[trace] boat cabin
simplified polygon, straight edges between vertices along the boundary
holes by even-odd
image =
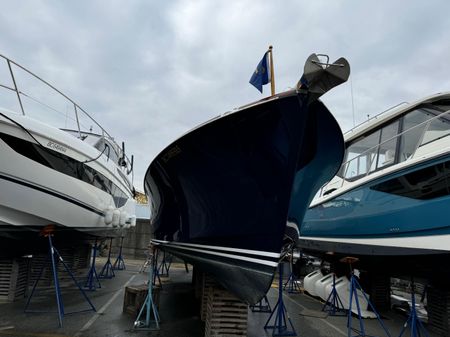
[[[450,147],[449,137],[450,133],[450,99],[443,99],[433,102],[428,102],[416,105],[412,108],[401,110],[389,116],[376,124],[372,123],[355,134],[351,135],[346,142],[346,148],[343,163],[335,178],[321,189],[318,196],[324,196],[340,188],[346,184],[351,183],[392,166],[425,156]]]

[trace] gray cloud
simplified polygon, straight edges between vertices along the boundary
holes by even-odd
[[[202,0],[161,2],[147,1],[89,1],[80,2],[28,1],[3,4],[0,16],[0,52],[29,68],[65,92],[94,116],[118,141],[125,140],[128,152],[135,154],[136,169],[135,184],[140,189],[146,168],[157,153],[187,130],[218,114],[262,97],[247,81],[269,44],[274,46],[276,84],[278,92],[294,86],[301,75],[305,59],[313,52],[328,53],[332,60],[344,55],[351,63],[354,113],[352,109],[351,85],[347,83],[324,96],[323,100],[332,111],[344,130],[381,111],[402,101],[411,101],[433,93],[450,89],[450,68],[448,64],[450,22],[447,18],[450,5],[445,0],[394,2],[385,0],[374,3],[358,1],[283,1],[283,5],[272,1],[213,1]],[[7,79],[0,68],[0,80]],[[270,91],[265,87],[264,97]]]

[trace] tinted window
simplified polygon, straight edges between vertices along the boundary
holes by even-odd
[[[92,185],[112,195],[115,202],[116,207],[120,207],[124,205],[127,199],[126,194],[110,180],[100,173],[87,165],[63,154],[55,151],[10,135],[0,133],[0,137],[14,150],[24,156],[41,164],[65,174],[76,178]]]

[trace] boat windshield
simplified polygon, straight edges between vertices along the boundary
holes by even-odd
[[[120,160],[122,159],[121,154],[121,150],[116,143],[100,135],[88,132],[81,132],[81,134],[78,130],[60,129],[70,134],[75,137],[80,139],[99,150],[99,151],[104,153],[104,155],[115,163],[120,165]],[[105,149],[105,144],[107,145]]]
[[[414,154],[418,152],[430,144],[450,135],[450,104],[424,104],[406,113],[401,115],[367,134],[351,142],[347,146],[343,164],[338,174],[339,177],[349,181],[354,181],[386,167],[403,162],[414,157]]]

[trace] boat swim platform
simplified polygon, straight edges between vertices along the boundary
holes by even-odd
[[[101,279],[101,288],[87,293],[98,312],[87,312],[64,316],[63,327],[59,329],[54,292],[47,290],[46,294],[38,296],[30,305],[53,309],[54,313],[24,313],[25,298],[9,303],[0,303],[0,337],[26,336],[31,337],[97,337],[116,336],[133,337],[148,336],[171,337],[198,337],[205,336],[205,323],[201,319],[201,303],[192,280],[193,271],[191,265],[187,274],[183,263],[176,263],[171,266],[169,277],[161,277],[162,285],[159,296],[160,331],[155,332],[131,330],[136,316],[123,311],[125,290],[127,286],[142,285],[147,280],[147,273],[138,273],[145,260],[130,260],[125,257],[127,270],[117,271],[112,279]],[[284,291],[284,302],[298,336],[311,337],[326,337],[347,336],[346,317],[330,316],[321,311],[324,302],[303,293],[290,293]],[[247,336],[253,337],[272,336],[272,330],[263,330],[270,313],[254,312],[247,308]],[[408,316],[392,311],[381,312],[385,324],[392,336],[398,336]],[[81,310],[86,306],[85,300],[77,295],[77,291],[72,288],[62,287],[62,295],[66,312]],[[375,336],[384,336],[377,320],[364,319],[366,333]],[[278,285],[274,283],[267,296],[272,307],[276,304]],[[107,259],[99,258],[97,262],[97,270],[101,268]],[[443,336],[428,331],[430,337]]]

